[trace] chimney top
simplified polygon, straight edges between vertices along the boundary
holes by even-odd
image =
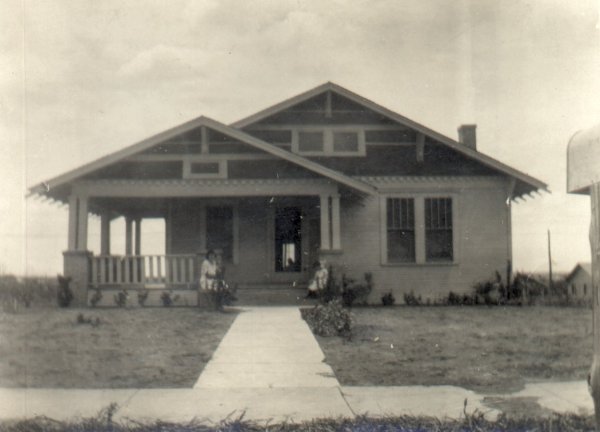
[[[476,137],[476,124],[464,124],[466,125],[461,125],[458,129],[459,142],[464,145],[474,150],[478,149],[477,148]]]

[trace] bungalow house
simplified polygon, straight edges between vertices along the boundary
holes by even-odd
[[[574,297],[581,298],[591,298],[592,294],[592,268],[591,263],[578,263],[568,275],[565,280],[568,294]]]
[[[314,261],[324,260],[338,272],[359,280],[367,271],[373,275],[374,289],[369,300],[377,303],[382,294],[392,291],[398,299],[411,290],[425,298],[470,291],[473,283],[490,278],[497,271],[504,275],[511,260],[511,203],[517,199],[546,188],[546,184],[477,151],[475,125],[460,126],[458,142],[333,83],[327,83],[229,125],[202,116],[30,188],[31,192],[69,205],[68,249],[64,253],[64,274],[71,277],[77,300],[82,305],[95,293],[125,288],[130,292],[146,288],[170,289],[188,304],[194,304],[199,257],[209,249],[219,250],[229,282],[243,288],[257,286],[272,290],[285,285],[304,286],[311,276]],[[144,217],[165,219],[165,256],[140,256],[140,227]],[[124,216],[126,255],[110,254],[111,220]],[[99,256],[88,251],[88,218],[91,213],[101,217],[101,248]]]

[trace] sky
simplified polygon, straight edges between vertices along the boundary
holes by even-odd
[[[553,267],[558,271],[569,271],[578,261],[590,261],[588,237],[590,198],[566,194],[566,147],[572,134],[600,122],[600,2],[596,0],[458,0],[450,2],[438,0],[274,1],[211,0],[77,1],[0,0],[0,136],[0,273],[51,275],[62,271],[62,252],[67,246],[67,208],[26,196],[26,188],[202,114],[229,123],[330,80],[443,134],[456,139],[459,124],[477,123],[478,150],[547,183],[551,191],[521,200],[513,205],[513,256],[515,269],[536,272],[548,270],[547,230],[551,231]],[[96,249],[99,242],[99,220],[90,220],[90,244]],[[151,238],[162,228],[156,223],[143,223],[143,238]],[[121,227],[112,227],[116,248],[122,247]],[[153,246],[151,241],[142,244],[147,253]]]

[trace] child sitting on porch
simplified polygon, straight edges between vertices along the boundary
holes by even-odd
[[[212,308],[216,310],[222,311],[224,305],[229,304],[235,300],[235,296],[225,281],[223,277],[224,272],[217,259],[217,253],[213,250],[209,250],[201,265],[200,272],[200,279],[199,281],[200,289],[204,294],[208,304]]]
[[[315,272],[314,277],[310,281],[308,287],[308,292],[306,298],[318,298],[320,293],[324,290],[327,284],[328,278],[328,271],[325,264],[325,261],[318,261],[314,263]]]

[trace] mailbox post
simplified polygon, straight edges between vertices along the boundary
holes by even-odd
[[[590,391],[594,402],[596,423],[596,428],[600,431],[600,295],[599,291],[600,285],[600,123],[594,127],[577,133],[572,137],[568,145],[567,158],[567,189],[569,193],[590,195],[591,204],[591,221],[589,235],[592,259],[593,327],[593,342],[594,354],[589,379]]]

